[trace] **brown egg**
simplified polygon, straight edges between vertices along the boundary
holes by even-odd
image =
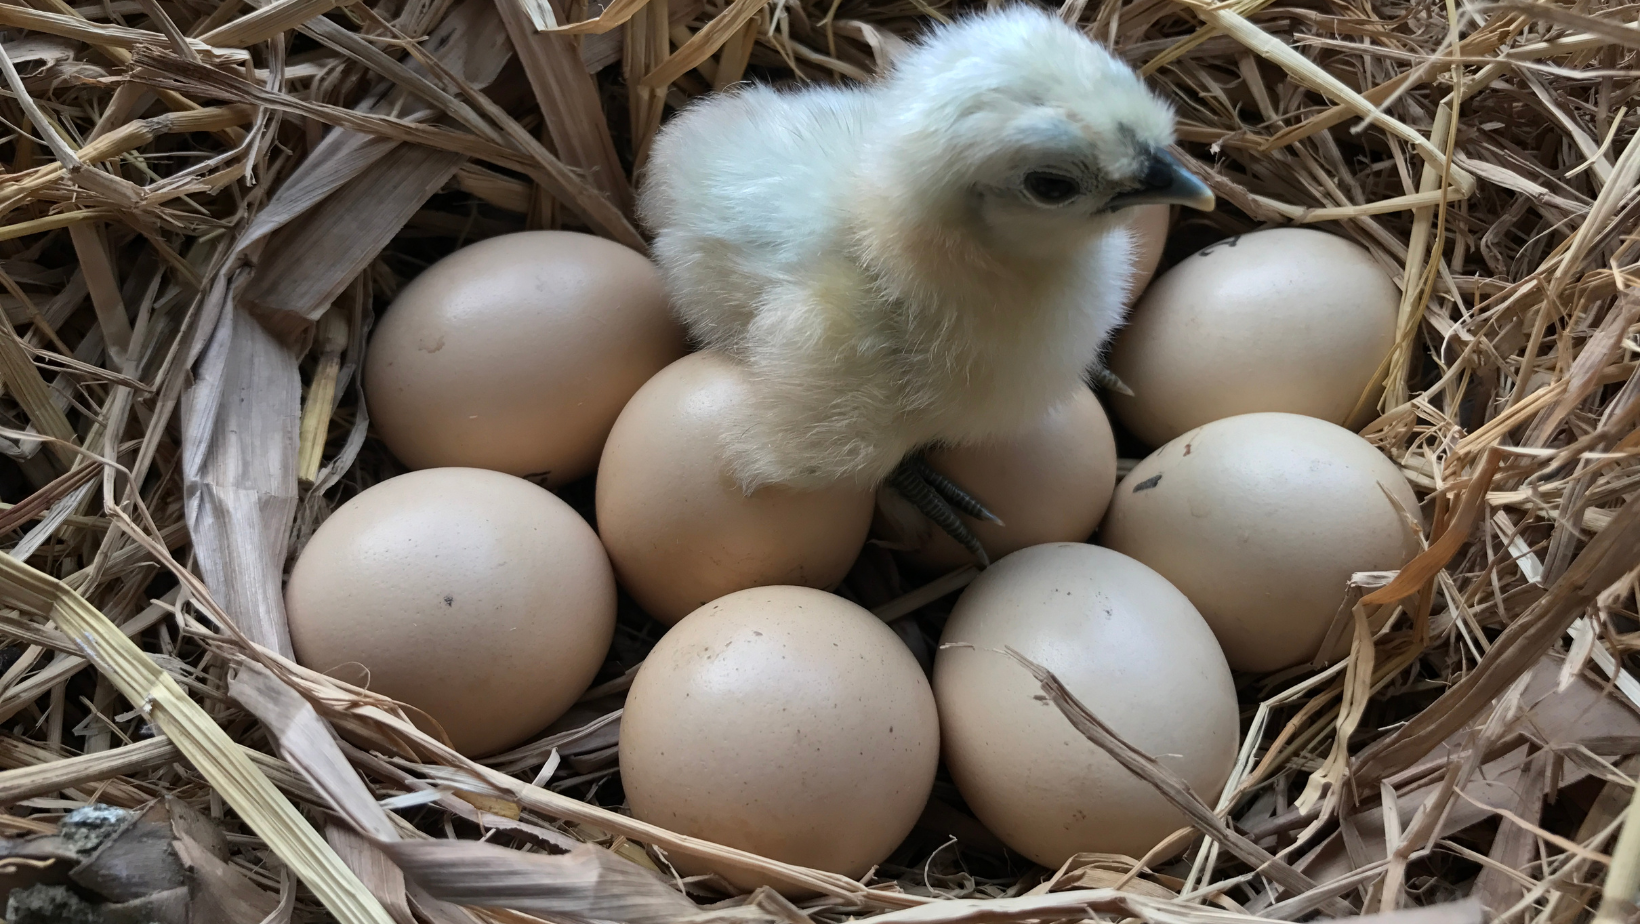
[[[1090,390],[1080,386],[1073,397],[1015,438],[933,451],[927,457],[930,466],[970,492],[1002,520],[1003,525],[963,517],[993,561],[1023,547],[1058,541],[1084,541],[1093,533],[1106,509],[1115,486],[1117,454],[1112,430],[1098,400]],[[944,571],[970,563],[971,557],[961,546],[919,514],[915,514],[921,547],[906,557],[919,568]]]
[[[933,672],[946,766],[973,813],[1012,849],[1051,869],[1078,852],[1116,853],[1139,859],[1188,820],[1155,790],[1078,732],[1054,705],[1041,700],[1042,688],[1027,670],[1002,652],[1008,646],[1053,672],[1080,701],[1125,740],[1184,778],[1211,805],[1230,774],[1238,748],[1238,708],[1230,671],[1208,626],[1183,594],[1147,566],[1107,549],[1079,543],[1056,543],[1023,549],[994,564],[963,591],[944,630]]]
[[[499,236],[466,247],[430,266],[399,294],[376,329],[365,366],[365,386],[374,428],[394,454],[411,468],[470,465],[519,475],[546,474],[554,486],[591,474],[611,425],[628,399],[647,379],[685,351],[682,329],[671,319],[657,271],[645,257],[621,245],[591,235],[558,231],[532,231]]]
[[[820,590],[775,585],[732,593],[695,611],[665,634],[641,666],[625,702],[619,756],[623,787],[634,816],[679,833],[754,852],[767,858],[856,877],[887,857],[912,829],[930,794],[939,754],[939,721],[930,687],[917,661],[893,631],[862,607]],[[753,875],[723,871],[742,889],[764,884]],[[682,871],[705,872],[685,857],[673,857]]]
[[[1304,414],[1342,425],[1374,384],[1375,374],[1393,345],[1400,294],[1395,284],[1364,248],[1340,237],[1304,228],[1281,228],[1247,234],[1208,246],[1170,269],[1147,289],[1112,346],[1109,367],[1135,394],[1110,396],[1114,413],[1140,439],[1155,447],[1194,427],[1237,414],[1270,411]],[[1375,391],[1366,395],[1366,408],[1377,400]]]
[[[592,528],[561,499],[530,482],[493,471],[465,468],[440,468],[408,473],[377,484],[341,506],[316,531],[294,566],[285,593],[293,645],[299,663],[399,700],[432,716],[462,753],[479,757],[517,743],[552,723],[586,690],[605,658],[615,629],[615,586],[610,566]]]
[[[1119,485],[1100,534],[1102,544],[1140,560],[1162,574],[1194,602],[1216,634],[1233,669],[1270,672],[1314,659],[1345,599],[1347,581],[1354,572],[1399,570],[1416,552],[1419,544],[1396,505],[1418,518],[1417,498],[1397,466],[1364,439],[1334,424],[1300,414],[1262,413],[1225,418],[1188,432],[1146,457]]]
[[[1134,206],[1128,225],[1133,234],[1133,275],[1129,284],[1127,304],[1131,306],[1140,296],[1149,284],[1162,258],[1173,214],[1173,207],[1165,204]]]
[[[707,602],[744,588],[781,584],[828,587],[842,580],[863,547],[873,510],[873,493],[846,484],[819,491],[798,491],[770,485],[747,497],[728,475],[719,452],[726,413],[742,400],[746,383],[741,368],[717,352],[701,352],[676,361],[643,386],[624,409],[610,435],[599,468],[596,499],[598,527],[621,584],[650,616],[671,624]]]

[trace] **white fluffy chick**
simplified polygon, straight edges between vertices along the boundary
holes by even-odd
[[[749,369],[752,397],[726,439],[725,459],[747,492],[769,483],[809,488],[847,478],[872,487],[887,481],[984,560],[983,552],[951,508],[986,517],[983,507],[918,463],[919,449],[1007,435],[1071,395],[1121,319],[1132,245],[1119,209],[1145,202],[1212,208],[1212,193],[1165,152],[1174,137],[1174,115],[1128,67],[1072,27],[1036,8],[1017,6],[973,16],[935,30],[905,54],[880,83],[858,88],[738,89],[695,103],[662,128],[647,166],[639,205],[676,311],[702,346],[731,353]]]

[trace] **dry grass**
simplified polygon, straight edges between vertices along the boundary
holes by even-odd
[[[1640,761],[1640,685],[1623,667],[1640,647],[1640,338],[1640,28],[1635,4],[1397,0],[1068,0],[1063,11],[1152,77],[1179,107],[1182,143],[1224,205],[1175,229],[1169,260],[1213,239],[1271,224],[1320,223],[1369,247],[1405,291],[1380,417],[1364,431],[1417,485],[1433,524],[1426,553],[1396,576],[1361,575],[1352,654],[1344,664],[1242,679],[1245,744],[1225,792],[1193,795],[1103,727],[1047,675],[1043,687],[1071,721],[1165,791],[1194,819],[1179,861],[1089,855],[1043,871],[1001,851],[943,781],[917,833],[863,884],[694,841],[623,816],[613,749],[622,694],[658,627],[626,611],[602,681],[544,740],[477,764],[414,729],[395,704],[294,666],[280,631],[279,574],[331,508],[400,469],[369,436],[357,376],[372,319],[407,278],[467,241],[526,228],[576,227],[642,246],[631,218],[632,171],[668,110],[740,79],[869,80],[916,29],[960,11],[950,0],[615,0],[593,11],[536,0],[108,0],[0,2],[4,38],[0,198],[0,517],[9,556],[1,560],[0,833],[48,832],[73,805],[177,797],[226,822],[239,870],[284,901],[272,920],[411,921],[989,921],[1119,919],[1201,922],[1397,911],[1471,895],[1497,921],[1629,920],[1640,875],[1640,826],[1623,827]],[[882,610],[924,650],[964,573],[918,589],[871,549],[841,591]],[[640,872],[681,853],[818,893],[795,905],[769,892],[727,899],[702,880],[679,892]],[[321,718],[374,743],[376,754],[335,740]],[[1473,904],[1434,911],[1433,921],[1479,920]],[[572,484],[563,494],[585,510],[591,492]]]

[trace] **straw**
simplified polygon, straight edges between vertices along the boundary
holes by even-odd
[[[225,859],[190,856],[287,920],[494,922],[617,920],[760,922],[1133,920],[1187,924],[1383,912],[1385,924],[1520,924],[1632,918],[1640,879],[1634,776],[1640,764],[1640,254],[1640,22],[1617,0],[1416,5],[1402,0],[1119,0],[1051,6],[1133,66],[1177,110],[1179,155],[1214,189],[1220,209],[1178,222],[1162,270],[1202,244],[1267,226],[1304,225],[1355,240],[1399,286],[1395,343],[1358,403],[1363,434],[1407,475],[1432,526],[1425,549],[1398,572],[1355,575],[1334,634],[1351,655],[1237,682],[1244,718],[1235,767],[1221,791],[1192,793],[1045,670],[1036,675],[1073,735],[1083,733],[1178,805],[1189,823],[1147,858],[1081,854],[1046,870],[1004,850],[943,776],[917,831],[860,881],[759,856],[630,817],[620,785],[617,744],[627,689],[662,628],[629,604],[594,688],[553,728],[484,761],[456,754],[415,709],[296,665],[285,621],[281,582],[309,537],[340,504],[404,468],[372,436],[361,376],[373,321],[426,265],[475,240],[516,230],[566,228],[646,249],[632,206],[653,136],[680,106],[744,80],[833,85],[876,79],[923,29],[986,4],[975,0],[434,0],[40,3],[0,7],[0,609],[0,819],[7,834],[52,832],[65,811],[95,801],[135,808],[161,796],[216,819],[234,846]],[[839,588],[928,656],[953,601],[977,572],[914,574],[874,543]],[[785,888],[794,898],[730,887],[750,876]],[[590,516],[592,491],[583,483],[560,494]],[[679,877],[673,860],[717,875]]]

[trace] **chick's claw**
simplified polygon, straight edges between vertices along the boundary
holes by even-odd
[[[930,520],[965,548],[983,569],[990,564],[989,558],[978,540],[958,513],[965,513],[1000,525],[1002,521],[955,483],[936,472],[919,456],[910,456],[898,466],[888,480],[889,485]]]
[[[961,513],[999,525],[1006,524],[957,484],[933,469],[921,455],[908,457],[904,464],[913,467],[924,482],[951,506]]]
[[[1096,365],[1089,369],[1089,377],[1093,386],[1101,390],[1132,397],[1134,393],[1118,376],[1102,365]]]

